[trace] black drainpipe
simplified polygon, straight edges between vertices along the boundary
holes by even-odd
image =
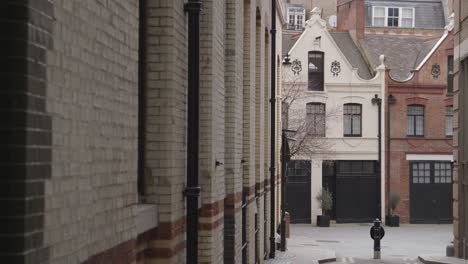
[[[381,107],[382,99],[377,96],[379,95],[375,94],[374,98],[372,98],[372,102],[373,104],[377,104],[378,108],[378,167],[379,183],[382,179],[381,178],[382,174],[381,159],[381,154],[382,148],[381,143],[382,145],[381,130]],[[380,201],[379,211],[379,215],[381,213],[381,209],[382,203],[385,201]],[[381,195],[379,195],[378,200],[381,200]]]
[[[186,260],[188,264],[196,264],[198,260],[198,202],[201,189],[199,185],[199,166],[198,162],[199,142],[199,77],[200,65],[199,60],[200,52],[199,48],[200,44],[200,14],[202,4],[200,0],[190,0],[185,4],[184,9],[188,14],[188,108],[187,147],[187,186],[183,193],[187,198],[187,245]]]
[[[387,127],[386,132],[387,138],[386,142],[387,146],[386,153],[387,151],[387,167],[386,171],[387,185],[387,201],[389,201],[390,189],[390,165],[391,161],[390,154],[391,145],[390,130],[390,123],[391,125],[390,118],[390,105],[395,104],[396,100],[394,96],[390,94],[388,97],[387,102]],[[390,208],[391,207],[387,206],[387,215],[390,216]]]
[[[271,121],[271,128],[270,135],[271,139],[270,146],[270,190],[271,194],[270,198],[271,210],[270,241],[270,258],[275,258],[275,251],[276,249],[275,240],[275,196],[275,141],[276,105],[276,39],[276,0],[271,0],[271,23],[272,23],[270,32],[271,34],[271,97],[270,101]]]
[[[138,177],[137,186],[140,201],[144,202],[145,188],[145,155],[146,129],[146,27],[147,25],[146,0],[139,0],[139,53],[138,82],[138,121],[138,169],[137,173]]]

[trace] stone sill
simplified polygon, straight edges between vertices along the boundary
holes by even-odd
[[[157,205],[153,204],[137,204],[135,208],[136,222],[136,226],[137,234],[140,234],[157,227],[159,223]]]

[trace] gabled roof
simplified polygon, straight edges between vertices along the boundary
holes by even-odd
[[[403,81],[412,76],[412,70],[416,69],[421,62],[425,59],[441,38],[429,39],[426,37],[406,36],[384,35],[371,35],[369,34],[360,42],[373,68],[380,64],[379,57],[383,53],[386,59],[385,63],[388,69],[390,69],[390,75],[394,80]]]
[[[302,33],[302,31],[298,33],[297,31],[292,31],[286,32],[286,30],[283,30],[282,39],[282,54],[283,58],[287,54],[297,41]]]
[[[330,32],[330,34],[333,38],[339,48],[354,68],[358,68],[358,75],[362,78],[367,80],[372,78],[372,75],[369,69],[367,64],[362,56],[362,55],[358,48],[355,44],[348,32]]]

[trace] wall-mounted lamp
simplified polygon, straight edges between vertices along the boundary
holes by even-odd
[[[283,61],[283,65],[290,65],[292,64],[290,60],[290,56],[289,54],[285,54],[287,55],[285,56]]]
[[[388,97],[388,102],[387,100],[388,104],[395,104],[396,102],[396,98],[392,95],[390,94]]]
[[[373,105],[380,105],[382,100],[381,101],[381,97],[380,99],[376,93],[374,97],[374,99],[373,97],[371,101]]]

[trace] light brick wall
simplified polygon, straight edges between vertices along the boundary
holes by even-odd
[[[146,82],[147,90],[146,165],[147,201],[158,205],[159,231],[153,245],[161,253],[156,255],[156,261],[165,261],[169,263],[185,263],[185,199],[182,194],[186,184],[186,154],[187,106],[188,32],[187,26],[188,20],[187,15],[184,11],[184,0],[161,1],[157,0],[148,0],[147,15],[148,22],[147,29],[147,78]]]
[[[224,171],[223,164],[216,166],[216,162],[224,163],[224,144],[225,86],[224,81],[225,59],[225,1],[212,1],[203,1],[203,9],[201,14],[200,49],[200,59],[201,63],[200,74],[200,181],[202,189],[201,197],[202,201],[202,209],[199,221],[207,227],[199,231],[199,263],[223,263],[223,254],[224,202],[225,192]]]
[[[225,74],[226,95],[225,114],[225,184],[226,196],[224,205],[225,207],[224,246],[224,263],[240,263],[242,259],[241,251],[242,243],[242,216],[241,212],[242,198],[242,149],[243,117],[242,113],[243,107],[242,91],[243,71],[243,1],[233,0],[227,0],[226,5],[226,17]]]
[[[138,5],[133,1],[54,1],[54,10],[53,49],[47,53],[47,111],[52,115],[52,178],[46,181],[45,216],[45,241],[50,247],[50,263],[79,263],[91,256],[134,238],[136,233],[133,207],[136,202],[137,136],[137,109]]]
[[[156,204],[159,227],[141,238],[136,229],[137,209],[138,62],[138,1],[56,0],[54,4],[53,49],[47,53],[47,111],[52,117],[52,165],[51,178],[45,181],[45,220],[44,243],[50,247],[50,263],[95,263],[104,252],[115,252],[122,263],[135,263],[135,255],[141,253],[157,263],[185,263],[185,232],[186,205],[182,193],[186,183],[187,75],[188,39],[187,15],[184,11],[184,0],[147,0],[146,69],[146,164],[145,173],[146,191],[145,202]],[[258,259],[262,264],[265,245],[269,243],[269,221],[265,231],[264,218],[269,216],[269,192],[255,201],[255,192],[263,193],[269,173],[269,154],[270,22],[270,1],[206,0],[202,4],[200,41],[200,184],[202,188],[199,230],[199,263],[229,263],[239,263],[241,259],[241,202],[242,192],[248,193],[247,222],[249,263],[255,263],[255,220],[256,214],[260,230],[257,243]],[[225,238],[232,236],[231,244],[225,243]]]
[[[255,105],[255,32],[256,6],[247,0],[244,0],[244,67],[243,78],[244,76],[243,87],[243,173],[243,195],[246,195],[246,200],[251,202],[254,195],[255,177],[255,114],[256,110]],[[247,254],[251,257],[248,257],[249,263],[252,263],[254,256],[253,230],[254,220],[253,210],[252,206],[248,206],[246,214],[247,220],[247,241],[249,244],[247,248]]]
[[[263,195],[265,175],[265,142],[265,131],[269,131],[265,123],[266,122],[265,118],[265,89],[268,87],[265,87],[265,74],[266,48],[265,29],[264,18],[260,9],[257,9],[256,20],[256,30],[255,34],[256,44],[255,71],[256,75],[255,88],[255,96],[256,113],[255,128],[256,138],[255,161],[255,175],[256,181],[255,196],[257,197],[255,205],[258,209],[256,216],[257,226],[257,233],[255,238],[257,245],[254,249],[258,251],[257,254],[259,256],[263,255],[263,243],[259,242],[263,239],[263,228],[264,214],[262,213],[264,209],[264,204]]]
[[[453,144],[455,148],[454,153],[454,164],[453,187],[453,210],[454,240],[455,256],[462,258],[468,258],[467,254],[468,250],[468,206],[466,197],[468,196],[467,177],[466,165],[462,165],[466,162],[466,154],[463,154],[467,148],[467,139],[463,136],[466,132],[466,117],[462,117],[467,113],[466,98],[467,98],[466,87],[466,83],[463,83],[462,70],[461,62],[467,58],[468,54],[468,4],[463,0],[453,1],[453,7],[455,15],[455,20],[453,33],[455,50],[454,55],[454,137]]]

